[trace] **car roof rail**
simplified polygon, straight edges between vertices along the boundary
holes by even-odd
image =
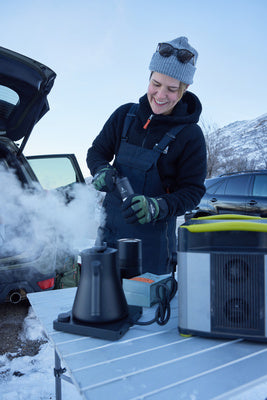
[[[265,172],[266,174],[267,170],[265,169],[260,169],[258,170],[249,170],[241,171],[231,172],[219,175],[221,177],[234,175],[250,173],[258,173]]]

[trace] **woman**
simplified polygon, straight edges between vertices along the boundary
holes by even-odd
[[[160,43],[152,57],[149,68],[151,72],[147,94],[141,97],[136,107],[131,103],[120,106],[110,117],[88,151],[87,164],[94,178],[93,183],[97,190],[107,192],[104,202],[106,213],[106,220],[103,229],[103,239],[111,247],[116,247],[117,240],[121,238],[138,238],[142,240],[143,271],[158,274],[166,274],[173,268],[172,260],[176,250],[176,218],[197,205],[205,192],[204,181],[206,174],[206,149],[203,134],[197,123],[202,109],[200,101],[193,93],[187,91],[188,86],[192,83],[198,54],[185,37],[180,37],[171,41]],[[123,203],[115,184],[117,175],[128,177],[134,192]]]

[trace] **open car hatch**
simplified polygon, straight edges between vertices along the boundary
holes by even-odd
[[[54,83],[56,73],[46,66],[37,61],[10,50],[0,47],[0,135],[5,136],[14,141],[23,140],[20,147],[20,153],[22,152],[34,126],[49,109],[47,97]]]

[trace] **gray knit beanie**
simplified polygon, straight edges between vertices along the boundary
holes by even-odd
[[[198,57],[198,53],[193,47],[189,45],[187,37],[180,37],[171,41],[163,42],[169,44],[177,49],[184,49],[188,50],[194,54],[194,56],[189,62],[185,63],[180,62],[177,58],[175,53],[168,57],[162,57],[157,50],[153,55],[149,67],[150,71],[155,71],[167,75],[187,84],[193,84],[193,77],[196,70],[195,65]]]

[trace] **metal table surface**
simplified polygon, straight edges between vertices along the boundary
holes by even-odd
[[[72,309],[76,288],[71,288],[37,293],[27,294],[35,313],[55,347],[56,354],[66,369],[70,379],[80,393],[82,398],[90,400],[104,400],[111,396],[117,400],[136,399],[165,399],[172,400],[183,399],[188,400],[229,399],[238,395],[245,399],[245,394],[254,390],[261,385],[265,385],[267,381],[267,344],[246,341],[242,339],[230,340],[196,337],[184,337],[180,336],[177,329],[178,321],[178,304],[177,297],[172,300],[171,319],[164,327],[155,323],[147,326],[132,326],[124,336],[118,341],[109,341],[61,332],[53,330],[53,320],[57,318],[58,314]],[[155,309],[144,308],[143,316],[140,321],[150,320],[154,315]],[[260,400],[267,398],[267,389],[264,397],[256,397]],[[254,398],[250,395],[250,400]]]

